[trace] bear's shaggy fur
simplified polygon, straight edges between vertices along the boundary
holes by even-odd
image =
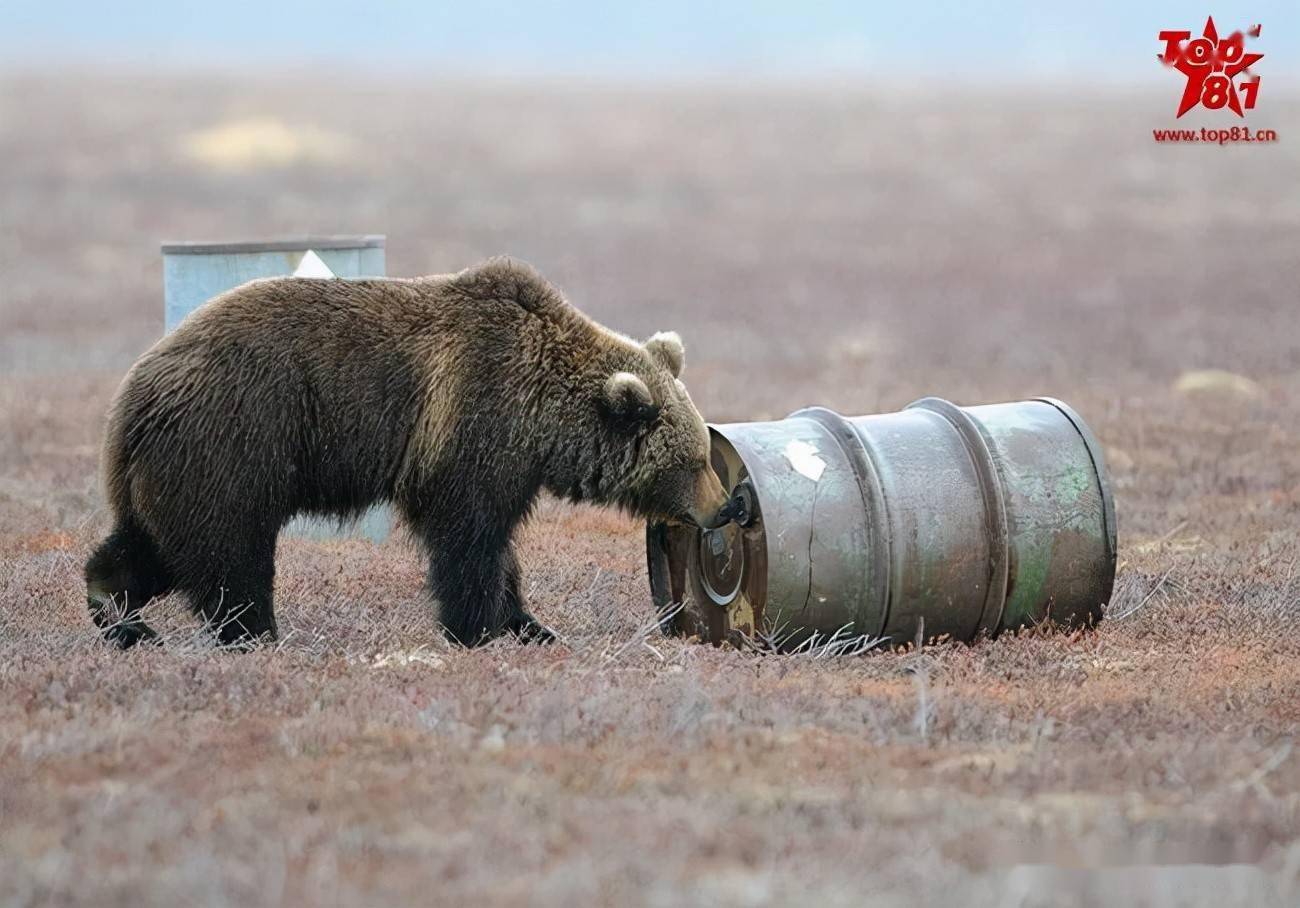
[[[180,590],[226,644],[276,637],[272,592],[277,533],[297,513],[351,517],[378,502],[392,502],[429,554],[429,584],[448,635],[471,645],[508,631],[528,640],[551,637],[525,610],[511,537],[543,489],[570,499],[616,505],[636,515],[714,524],[727,496],[708,463],[709,433],[679,379],[684,354],[676,334],[660,334],[641,344],[601,327],[570,305],[554,287],[526,265],[499,258],[456,274],[405,280],[268,279],[251,282],[209,301],[141,357],[128,373],[110,410],[102,458],[107,495],[117,523],[85,567],[90,610],[107,637],[124,648],[155,634],[139,617],[150,598]]]

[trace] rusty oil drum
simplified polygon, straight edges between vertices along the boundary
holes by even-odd
[[[850,418],[819,407],[800,410],[781,421],[711,425],[713,466],[725,485],[745,498],[749,515],[743,522],[708,531],[678,525],[652,524],[646,530],[651,591],[666,631],[718,642],[738,638],[777,640],[787,649],[811,638],[884,637],[895,643],[948,638],[965,641],[1045,621],[1071,627],[1096,623],[1112,592],[1116,563],[1116,519],[1101,448],[1081,417],[1066,404],[1051,398],[964,408],[937,398],[925,398],[896,413]]]

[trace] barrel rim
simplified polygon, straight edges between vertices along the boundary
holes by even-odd
[[[763,490],[771,488],[773,480],[767,460],[755,451],[745,431],[757,426],[785,424],[784,420],[763,420],[746,423],[707,423],[711,438],[715,435],[732,450],[744,467],[746,476],[754,487],[756,496],[761,503]],[[759,524],[761,543],[751,555],[746,553],[747,566],[768,573],[769,565],[780,562],[783,555],[783,535],[768,532],[765,511],[760,503],[760,512],[764,517]],[[765,581],[762,602],[763,620],[774,619],[769,613],[770,592]],[[811,572],[805,581],[800,582],[803,604],[800,608],[806,607],[811,591]],[[807,554],[796,549],[792,552],[806,564]],[[777,603],[776,615],[788,609],[789,605]],[[755,607],[755,622],[759,620],[758,611]],[[741,430],[741,434],[733,435],[734,430]]]
[[[1109,576],[1105,585],[1107,603],[1112,596],[1117,566],[1117,521],[1113,494],[1101,444],[1081,415],[1068,404],[1059,399],[1045,396],[1031,399],[1054,407],[1064,415],[1082,439],[1093,465],[1102,500],[1102,507],[1109,566]]]
[[[1000,628],[1007,601],[1007,590],[1010,577],[1010,530],[1003,487],[1003,480],[992,452],[994,447],[982,423],[954,402],[930,395],[906,405],[905,410],[920,409],[934,413],[944,419],[956,430],[973,462],[984,502],[990,551],[990,564],[985,597],[976,631],[995,636]]]
[[[165,255],[195,255],[306,251],[313,250],[347,250],[385,247],[386,235],[380,234],[342,235],[296,236],[265,240],[233,241],[165,241],[161,243],[161,252]]]

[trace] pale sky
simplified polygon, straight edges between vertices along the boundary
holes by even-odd
[[[473,3],[383,2],[229,0],[220,3],[148,2],[141,0],[0,0],[0,63],[123,62],[146,66],[183,63],[252,65],[269,68],[307,64],[336,64],[356,68],[415,68],[506,76],[538,74],[664,79],[853,75],[900,81],[1037,80],[1112,84],[1146,74],[1159,48],[1157,32],[1172,27],[1199,33],[1211,12],[1223,34],[1260,22],[1264,32],[1252,49],[1267,54],[1257,71],[1280,78],[1300,73],[1300,1],[1243,3],[1214,0],[1210,7],[1185,2],[1104,0],[1072,5],[1028,0],[880,4],[845,0],[803,3],[667,0],[642,4],[589,0],[531,3],[488,0]]]

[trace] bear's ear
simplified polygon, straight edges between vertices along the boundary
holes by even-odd
[[[622,422],[635,423],[649,422],[657,418],[660,409],[654,405],[650,390],[642,379],[630,372],[615,372],[604,383],[604,403],[609,414]]]
[[[668,370],[674,378],[680,376],[684,363],[684,347],[680,336],[675,332],[658,332],[645,342],[645,347],[655,361]]]

